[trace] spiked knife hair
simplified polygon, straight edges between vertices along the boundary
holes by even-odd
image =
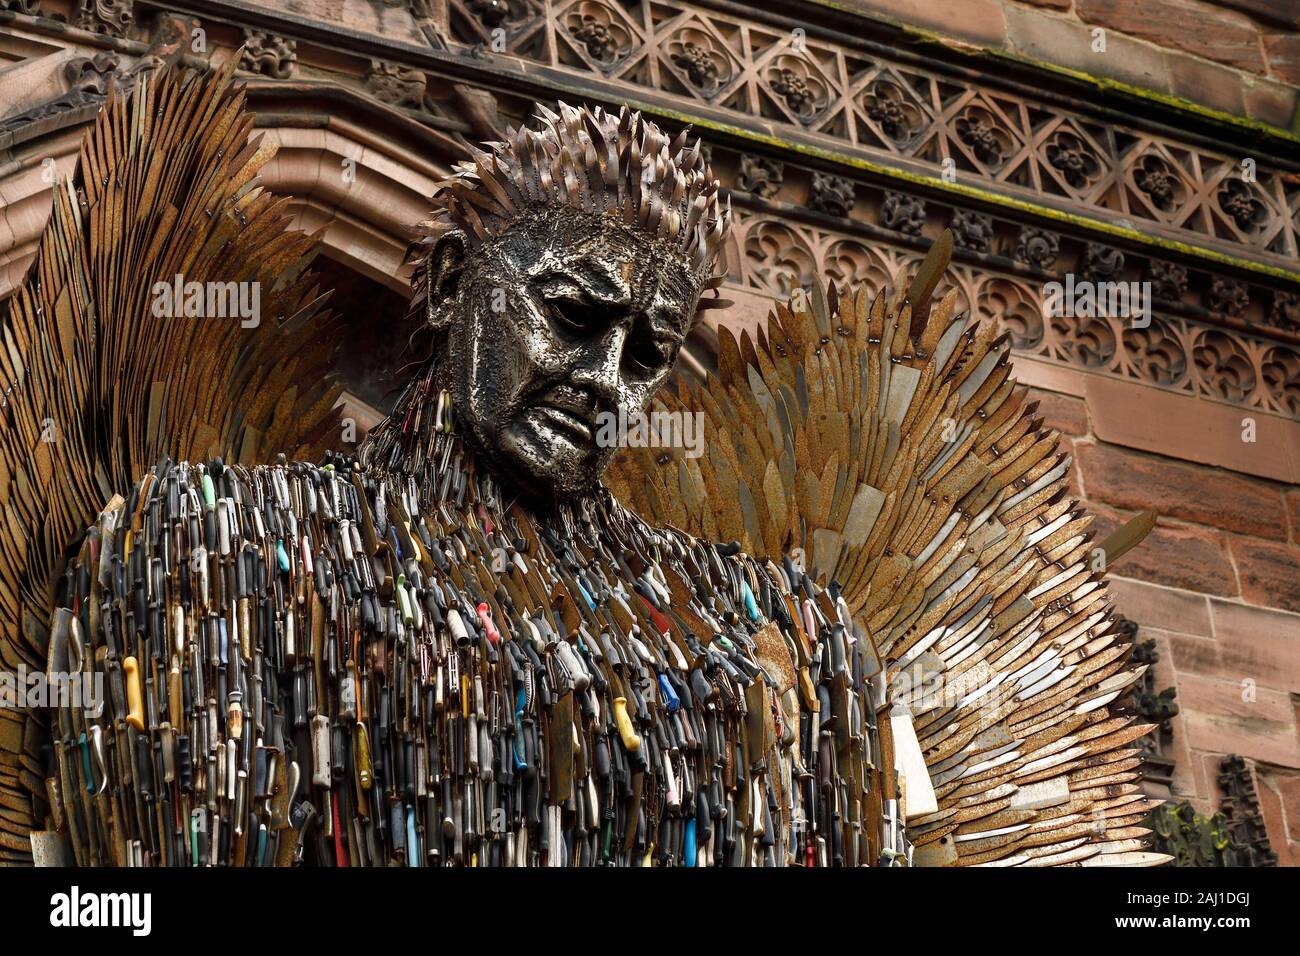
[[[625,106],[615,115],[600,108],[574,107],[561,102],[557,113],[539,104],[537,115],[539,128],[507,128],[505,142],[485,143],[486,151],[475,151],[472,161],[457,164],[455,173],[436,188],[433,217],[418,224],[406,261],[413,266],[411,314],[428,314],[428,259],[435,242],[450,229],[459,229],[473,248],[501,234],[516,218],[541,208],[560,206],[592,214],[609,216],[679,250],[703,281],[703,288],[717,288],[724,275],[711,273],[730,225],[730,203],[720,200],[719,184],[703,156],[701,141],[688,142],[688,129],[671,138],[652,122]]]

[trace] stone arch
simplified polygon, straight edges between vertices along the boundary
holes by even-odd
[[[321,230],[322,255],[395,293],[405,294],[408,279],[400,272],[410,226],[426,216],[433,184],[469,153],[461,141],[351,89],[330,85],[252,79],[247,84],[249,104],[256,114],[256,130],[278,145],[278,152],[261,174],[262,185],[278,195],[290,197],[290,209],[304,231]],[[69,174],[75,166],[83,134],[92,124],[99,105],[89,104],[35,120],[11,134],[8,155],[0,154],[0,298],[12,293],[33,257],[50,210],[54,177],[49,176],[45,161],[51,158],[60,177]]]

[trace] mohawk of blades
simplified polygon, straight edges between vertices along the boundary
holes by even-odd
[[[718,183],[705,161],[699,140],[688,145],[686,131],[672,139],[652,122],[623,106],[616,116],[600,108],[574,107],[561,102],[557,113],[538,105],[538,128],[507,129],[504,142],[485,143],[486,151],[476,151],[472,161],[462,163],[435,191],[433,217],[419,224],[406,261],[414,266],[412,314],[423,314],[427,306],[427,268],[430,251],[439,237],[452,228],[462,231],[471,249],[502,233],[515,219],[541,207],[567,207],[584,213],[610,216],[680,250],[708,288],[716,288],[723,276],[711,274],[730,225],[730,204],[721,202]]]

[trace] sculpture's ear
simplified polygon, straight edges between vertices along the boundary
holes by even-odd
[[[438,328],[444,326],[453,311],[449,306],[456,296],[460,279],[463,273],[466,259],[466,244],[464,235],[459,229],[452,229],[438,238],[430,252],[426,265],[427,317],[429,325]]]

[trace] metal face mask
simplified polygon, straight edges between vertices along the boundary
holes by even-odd
[[[726,304],[719,298],[700,299],[704,289],[717,289],[725,276],[715,270],[732,217],[698,141],[691,143],[685,130],[673,137],[626,106],[616,114],[561,104],[557,112],[538,105],[537,128],[506,129],[504,138],[472,153],[434,192],[432,218],[419,224],[407,257],[412,266],[412,312],[422,314],[436,341],[432,365],[367,439],[364,456],[384,468],[419,462],[408,404],[431,401],[430,386],[450,393],[458,424],[497,477],[526,495],[555,498],[583,492],[595,485],[617,450],[626,416],[639,416],[669,373],[696,310]],[[609,414],[620,427],[600,427]],[[416,431],[432,420],[415,416]]]
[[[461,430],[467,431],[502,479],[532,497],[562,497],[587,491],[598,481],[618,449],[602,423],[622,407],[630,415],[642,411],[669,374],[696,310],[704,283],[679,250],[612,219],[551,206],[519,219],[499,236],[469,253],[453,234],[444,239],[431,262],[430,289],[450,293],[431,312],[434,326],[447,330],[438,377],[453,396]]]

